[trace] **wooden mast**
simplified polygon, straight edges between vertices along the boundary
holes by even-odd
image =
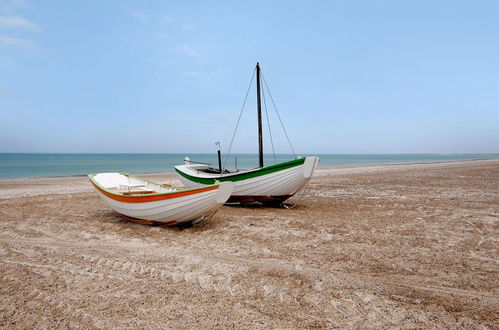
[[[257,80],[256,78],[257,86],[257,102],[258,124],[258,134],[259,156],[259,167],[263,167],[264,166],[263,159],[263,145],[262,124],[261,104],[260,87],[260,67],[258,62],[257,62],[256,66],[256,70]]]

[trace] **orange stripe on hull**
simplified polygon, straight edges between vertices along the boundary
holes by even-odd
[[[116,201],[127,203],[140,203],[158,201],[164,200],[191,195],[204,192],[218,189],[219,187],[218,185],[200,188],[199,189],[184,191],[173,193],[158,194],[146,196],[137,196],[129,195],[127,196],[119,194],[114,194],[107,191],[103,189],[97,185],[91,180],[92,183],[97,190],[106,196]]]

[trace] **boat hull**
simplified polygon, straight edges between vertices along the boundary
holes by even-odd
[[[311,177],[318,162],[318,157],[305,157],[307,158],[262,168],[251,171],[247,171],[236,174],[225,175],[201,173],[191,168],[187,165],[176,166],[176,171],[182,183],[188,187],[201,187],[205,184],[211,182],[206,179],[218,180],[222,182],[230,181],[234,182],[234,189],[227,203],[247,203],[258,202],[266,204],[280,203],[291,197],[303,187]]]
[[[90,179],[96,189],[99,197],[103,201],[111,208],[129,219],[140,223],[149,224],[153,224],[172,225],[191,222],[196,223],[201,221],[215,213],[219,207],[223,205],[229,197],[233,187],[233,184],[229,182],[197,189],[176,191],[171,193],[134,196],[124,196],[121,194],[113,194]]]

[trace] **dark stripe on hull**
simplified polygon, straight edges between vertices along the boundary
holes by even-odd
[[[285,195],[273,196],[265,195],[261,196],[249,195],[232,195],[226,203],[236,203],[247,204],[257,202],[264,204],[276,204],[284,202],[284,201],[293,196],[294,195]]]
[[[121,216],[135,223],[142,224],[142,225],[161,226],[165,226],[165,227],[177,225],[178,224],[176,221],[164,222],[149,220],[140,219],[132,217],[122,214],[118,212]]]

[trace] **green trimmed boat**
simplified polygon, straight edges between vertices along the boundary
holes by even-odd
[[[281,203],[295,194],[306,184],[311,177],[319,161],[319,157],[307,157],[303,158],[299,157],[293,160],[277,164],[266,166],[263,163],[263,146],[261,114],[261,99],[260,88],[261,84],[260,71],[260,67],[257,62],[256,69],[257,100],[258,122],[259,150],[259,168],[243,170],[241,169],[233,170],[223,169],[221,163],[220,149],[218,152],[219,168],[213,168],[210,164],[198,163],[191,161],[187,156],[184,161],[184,165],[175,166],[175,169],[182,183],[189,187],[196,187],[213,184],[217,181],[221,182],[230,181],[235,183],[234,189],[227,203],[246,203],[259,202],[265,204],[270,204]]]

